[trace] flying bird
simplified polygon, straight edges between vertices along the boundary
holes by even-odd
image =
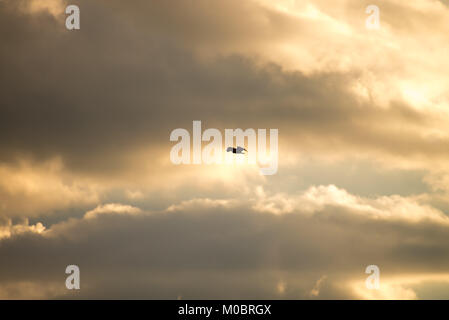
[[[229,147],[225,150],[228,152],[231,152],[235,154],[246,154],[242,151],[248,152],[247,151],[245,148],[241,147],[238,146],[237,148]]]

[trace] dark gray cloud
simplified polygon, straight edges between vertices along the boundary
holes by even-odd
[[[310,217],[307,213],[307,201],[292,203],[291,214],[275,215],[256,211],[251,198],[263,184],[262,192],[285,196],[313,185],[337,184],[356,195],[416,195],[428,190],[423,180],[429,170],[446,166],[449,139],[443,134],[429,134],[442,127],[445,119],[423,109],[413,108],[400,96],[380,106],[367,85],[367,98],[361,98],[353,89],[372,71],[376,85],[384,79],[371,70],[380,66],[355,64],[348,70],[330,67],[309,72],[289,70],[277,60],[249,53],[243,49],[251,47],[254,53],[267,38],[287,43],[298,40],[291,33],[306,34],[315,40],[304,43],[304,47],[326,46],[319,23],[299,18],[247,1],[183,1],[175,5],[169,2],[136,0],[131,4],[119,0],[75,1],[81,8],[81,31],[67,31],[64,26],[65,15],[24,11],[25,0],[0,0],[0,179],[4,179],[0,185],[0,297],[125,298],[307,298],[319,279],[324,279],[320,288],[319,298],[348,298],[361,297],[349,287],[352,281],[365,281],[365,266],[376,263],[387,277],[445,273],[449,262],[447,226],[426,220],[411,223],[415,215],[433,214],[436,209],[418,205],[410,199],[398,198],[411,206],[396,205],[397,197],[364,200],[363,205],[375,200],[389,218],[368,219],[360,206],[323,205]],[[201,120],[206,128],[279,128],[282,172],[266,181],[243,174],[229,186],[225,178],[203,182],[211,168],[174,167],[160,162],[172,146],[168,134],[178,126],[191,130],[192,120]],[[382,6],[386,24],[402,33],[417,28],[430,19],[440,24],[434,13],[424,20],[421,11],[396,4]],[[102,203],[133,204],[153,213],[136,215],[102,215],[92,219],[80,218],[86,210]],[[7,236],[9,217],[33,216],[32,224],[42,221],[52,230],[43,235],[20,232]],[[203,207],[198,204],[170,212],[162,211],[168,205],[201,197],[234,199],[240,203],[233,207]],[[81,268],[82,290],[76,293],[65,290],[65,266],[77,263]],[[344,11],[350,22],[363,23],[363,5],[353,1],[342,9],[328,9],[337,16]],[[392,62],[380,69],[394,78],[406,67],[399,56],[391,54],[381,58]],[[422,281],[413,290],[421,297],[445,297],[447,287],[442,284],[437,293],[429,293],[430,282]],[[447,200],[421,194],[420,202],[439,202],[438,207],[447,208]],[[363,50],[352,57],[338,51],[336,60],[349,61],[365,54]],[[397,19],[398,9],[409,9],[407,19]],[[348,194],[340,192],[334,196],[344,202]],[[265,205],[277,207],[276,199],[267,199]],[[317,1],[317,8],[328,6],[328,2]],[[228,178],[236,172],[230,170],[222,175]],[[341,34],[343,40],[358,40]],[[421,166],[406,161],[422,161]],[[421,32],[429,32],[433,23]]]
[[[280,128],[285,149],[309,144],[327,147],[331,144],[343,148],[348,145],[357,147],[361,151],[382,150],[388,153],[410,156],[422,154],[445,158],[448,142],[446,138],[428,140],[416,133],[415,128],[428,126],[437,120],[425,114],[411,109],[399,102],[386,109],[358,102],[347,86],[357,80],[358,74],[325,73],[307,76],[299,72],[287,72],[274,63],[260,67],[250,58],[237,55],[224,56],[205,61],[199,59],[180,37],[170,37],[165,32],[175,32],[168,27],[183,12],[177,29],[188,30],[185,38],[194,41],[198,32],[202,41],[210,41],[184,10],[189,6],[183,5],[173,10],[167,4],[140,2],[131,8],[117,3],[108,8],[103,2],[82,2],[83,24],[81,31],[67,32],[61,24],[65,16],[55,17],[45,13],[25,15],[10,8],[9,2],[1,7],[2,35],[0,88],[2,95],[2,107],[0,111],[1,159],[7,162],[26,155],[42,160],[59,154],[69,168],[94,172],[119,172],[127,166],[126,154],[152,148],[169,148],[168,135],[176,127],[190,128],[192,120],[202,120],[205,126],[224,128],[235,127]],[[203,19],[210,19],[204,2],[199,2],[190,13]],[[136,15],[136,21],[130,22],[129,16],[138,12],[143,16]],[[396,122],[401,122],[405,129],[397,130]],[[231,15],[231,5],[226,14]],[[145,27],[143,20],[150,21]]]
[[[169,213],[162,212],[135,216],[111,214],[89,219],[73,220],[52,226],[52,235],[45,236],[29,234],[18,235],[0,241],[0,253],[3,258],[0,267],[0,283],[47,281],[39,285],[45,293],[46,287],[57,285],[64,289],[65,267],[70,264],[77,264],[81,267],[82,290],[78,293],[61,290],[65,297],[100,298],[187,298],[310,298],[309,294],[318,278],[326,274],[320,298],[351,297],[357,296],[347,286],[351,279],[365,280],[364,268],[373,263],[380,267],[384,275],[406,275],[410,273],[445,272],[449,260],[447,227],[429,223],[414,224],[367,219],[346,209],[331,206],[319,211],[312,217],[307,217],[299,210],[292,214],[279,216],[255,212],[243,205],[236,208],[179,209]],[[284,282],[287,289],[282,296],[276,289],[280,281]]]

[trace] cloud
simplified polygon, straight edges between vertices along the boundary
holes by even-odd
[[[82,15],[81,31],[65,30],[64,1],[4,0],[0,2],[0,85],[1,91],[0,138],[0,296],[7,298],[250,298],[405,298],[448,297],[444,287],[429,294],[437,283],[447,283],[449,198],[447,189],[449,137],[447,132],[449,113],[447,42],[449,9],[439,1],[418,0],[412,3],[394,0],[380,4],[382,29],[376,32],[365,30],[367,1],[295,1],[241,0],[180,2],[175,5],[159,1],[77,0]],[[193,120],[201,120],[204,128],[279,128],[280,167],[277,176],[261,177],[255,166],[175,166],[169,161],[170,133],[175,128],[191,129]],[[364,291],[365,267],[373,263],[380,266],[384,287],[380,292]],[[81,292],[67,292],[64,286],[65,266],[78,263],[83,279]]]
[[[228,208],[232,206],[233,202],[232,200],[219,200],[209,199],[194,199],[182,202],[178,205],[172,205],[165,209],[169,212],[178,211],[188,209],[192,210],[193,209],[199,210],[204,209],[224,208]]]
[[[115,204],[104,204],[106,205],[102,205],[98,206],[94,209],[87,212],[84,216],[85,219],[89,219],[96,218],[100,215],[105,214],[110,214],[131,215],[135,215],[141,213],[141,209],[127,205]]]
[[[396,299],[409,300],[423,298],[418,295],[418,293],[423,285],[435,283],[449,287],[449,275],[445,273],[428,274],[424,273],[421,274],[405,274],[400,276],[388,277],[382,278],[381,282],[382,284],[379,290],[370,290],[366,289],[365,284],[360,281],[355,281],[351,285],[354,291],[363,299]],[[428,300],[432,298],[424,298]]]
[[[312,73],[301,67],[312,63],[289,69],[271,57],[280,57],[272,40],[295,43],[295,51],[318,57],[303,40],[316,41],[314,30],[322,30],[327,40],[337,18],[325,12],[325,8],[309,2],[306,7],[310,15],[296,17],[265,3],[233,1],[215,3],[219,17],[211,19],[208,10],[210,2],[198,1],[195,6],[180,4],[174,8],[160,3],[139,1],[133,7],[117,2],[109,2],[117,11],[104,13],[104,2],[95,3],[82,1],[83,10],[90,12],[83,20],[83,30],[77,33],[63,32],[53,19],[36,14],[36,20],[29,20],[8,11],[9,5],[2,8],[3,21],[17,34],[13,37],[5,35],[1,60],[3,73],[0,81],[5,94],[3,98],[5,107],[1,111],[1,133],[7,143],[1,143],[2,161],[14,161],[25,153],[41,161],[60,155],[68,170],[104,179],[112,174],[129,179],[141,178],[142,167],[156,173],[162,164],[150,154],[166,155],[169,148],[168,138],[170,131],[178,127],[190,128],[192,119],[201,119],[205,125],[221,128],[232,127],[279,128],[281,132],[281,149],[287,159],[294,151],[327,153],[330,146],[338,147],[338,153],[348,156],[362,155],[404,162],[414,161],[416,166],[432,169],[427,160],[431,157],[438,166],[446,166],[448,138],[444,130],[448,117],[429,108],[417,109],[397,90],[402,89],[415,96],[422,95],[416,83],[399,83],[395,75],[389,80],[377,79],[377,73],[391,75],[384,67],[378,69],[373,66],[375,74],[365,72],[366,59],[379,63],[377,51],[367,56],[350,54],[354,63],[345,68],[319,67]],[[231,47],[249,47],[248,38],[257,35],[271,54],[258,60],[248,51],[217,49],[207,60],[185,43],[209,43]],[[349,38],[336,46],[355,53],[359,47],[347,46],[355,39]],[[311,28],[313,14],[331,18],[317,21],[326,28]],[[383,96],[391,91],[391,95],[383,105],[376,97],[377,90]],[[234,19],[239,30],[224,37]],[[335,56],[326,66],[343,60],[343,53]],[[232,17],[237,13],[255,18],[242,20]],[[374,47],[368,43],[362,47],[369,52]],[[131,14],[136,16],[133,23],[126,18]],[[259,28],[265,25],[269,38]],[[413,50],[395,50],[396,55]],[[234,46],[228,43],[244,37]],[[381,42],[381,50],[391,50]],[[204,23],[210,23],[207,29],[200,27]],[[93,37],[97,40],[93,46],[89,45]],[[110,29],[118,31],[111,38]],[[375,87],[389,84],[389,89]],[[408,65],[424,65],[410,61]],[[431,67],[426,74],[435,74]],[[124,46],[128,48],[126,53],[120,50]],[[297,29],[297,22],[305,29]],[[303,61],[299,55],[295,61]],[[418,74],[419,88],[422,82]],[[213,42],[218,37],[223,41]],[[33,52],[33,58],[26,53]]]
[[[280,194],[269,196],[259,192],[259,197],[253,206],[254,210],[277,214],[297,212],[299,207],[301,212],[312,214],[319,212],[326,208],[344,208],[351,211],[355,214],[359,214],[371,219],[400,220],[415,223],[426,221],[430,221],[439,224],[449,226],[449,218],[442,212],[430,206],[420,204],[417,199],[403,197],[396,195],[379,197],[374,199],[366,198],[355,196],[333,185],[327,186],[312,186],[302,194],[296,197]]]
[[[14,224],[11,219],[7,219],[5,224],[0,224],[0,240],[5,238],[9,238],[25,233],[33,233],[40,234],[44,232],[46,228],[43,224],[39,222],[34,225],[29,225],[29,220],[25,219],[22,223]]]
[[[66,174],[62,163],[60,159],[56,158],[42,163],[37,163],[24,160],[18,163],[8,164],[0,164],[0,198],[1,202],[0,209],[0,215],[7,215],[11,217],[26,217],[37,216],[45,212],[50,215],[52,211],[83,205],[90,205],[98,201],[100,189],[98,185],[80,177],[74,177]]]
[[[67,6],[67,2],[63,0],[48,0],[44,1],[38,0],[32,0],[27,3],[26,2],[26,7],[24,9],[29,12],[32,13],[38,13],[42,11],[45,11],[51,14],[56,17],[61,16],[65,11],[65,7]],[[23,1],[20,3],[24,3]]]
[[[310,292],[310,295],[313,297],[318,297],[320,293],[320,289],[322,285],[322,283],[326,280],[327,276],[325,275],[322,276],[322,277],[318,279],[313,288]]]
[[[15,283],[25,282],[37,286],[40,279],[47,279],[46,298],[114,298],[125,297],[148,298],[175,298],[181,295],[185,298],[262,298],[276,297],[281,293],[284,298],[306,298],[313,294],[325,299],[334,297],[371,298],[389,298],[411,297],[411,291],[398,286],[390,281],[398,281],[403,274],[433,274],[436,279],[447,263],[447,226],[428,221],[417,224],[402,220],[394,222],[384,219],[373,219],[362,212],[366,209],[358,205],[336,207],[334,199],[330,204],[316,206],[314,215],[307,215],[307,207],[297,206],[294,213],[280,215],[256,211],[243,201],[237,205],[229,206],[226,201],[198,200],[157,212],[146,212],[134,207],[118,204],[109,204],[97,207],[78,219],[71,219],[53,225],[43,233],[18,233],[14,237],[1,239],[0,254],[7,258],[0,265],[0,282]],[[372,261],[379,265],[387,289],[375,296],[359,291],[354,283],[365,278],[364,268]],[[49,290],[63,284],[63,273],[67,264],[78,264],[81,269],[83,290],[76,294]],[[32,269],[23,266],[20,261],[31,259],[35,259]],[[381,211],[395,210],[395,204],[387,203]],[[33,297],[33,293],[24,290],[19,297]],[[321,280],[323,273],[327,276],[325,286]],[[279,279],[285,284],[280,292]],[[320,202],[320,197],[315,197],[313,201]]]

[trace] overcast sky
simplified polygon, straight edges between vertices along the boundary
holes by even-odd
[[[135,1],[109,0],[0,0],[0,299],[30,298],[303,299],[449,299],[449,7],[446,1],[428,0],[245,0]],[[170,161],[170,132],[178,127],[192,131],[192,121],[200,119],[203,128],[279,129],[279,167],[276,175],[260,176],[257,164],[175,165]],[[81,269],[81,290],[65,289],[65,267],[74,264]],[[81,30],[66,30],[66,5],[77,4],[81,12]],[[380,30],[367,30],[365,8],[372,3],[380,7]],[[367,290],[365,267],[377,264],[381,275],[380,290]]]

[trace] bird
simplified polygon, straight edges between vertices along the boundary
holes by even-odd
[[[244,154],[243,150],[244,151],[248,152],[247,151],[245,148],[238,146],[237,148],[229,147],[225,150],[228,152],[231,152],[235,154]]]

